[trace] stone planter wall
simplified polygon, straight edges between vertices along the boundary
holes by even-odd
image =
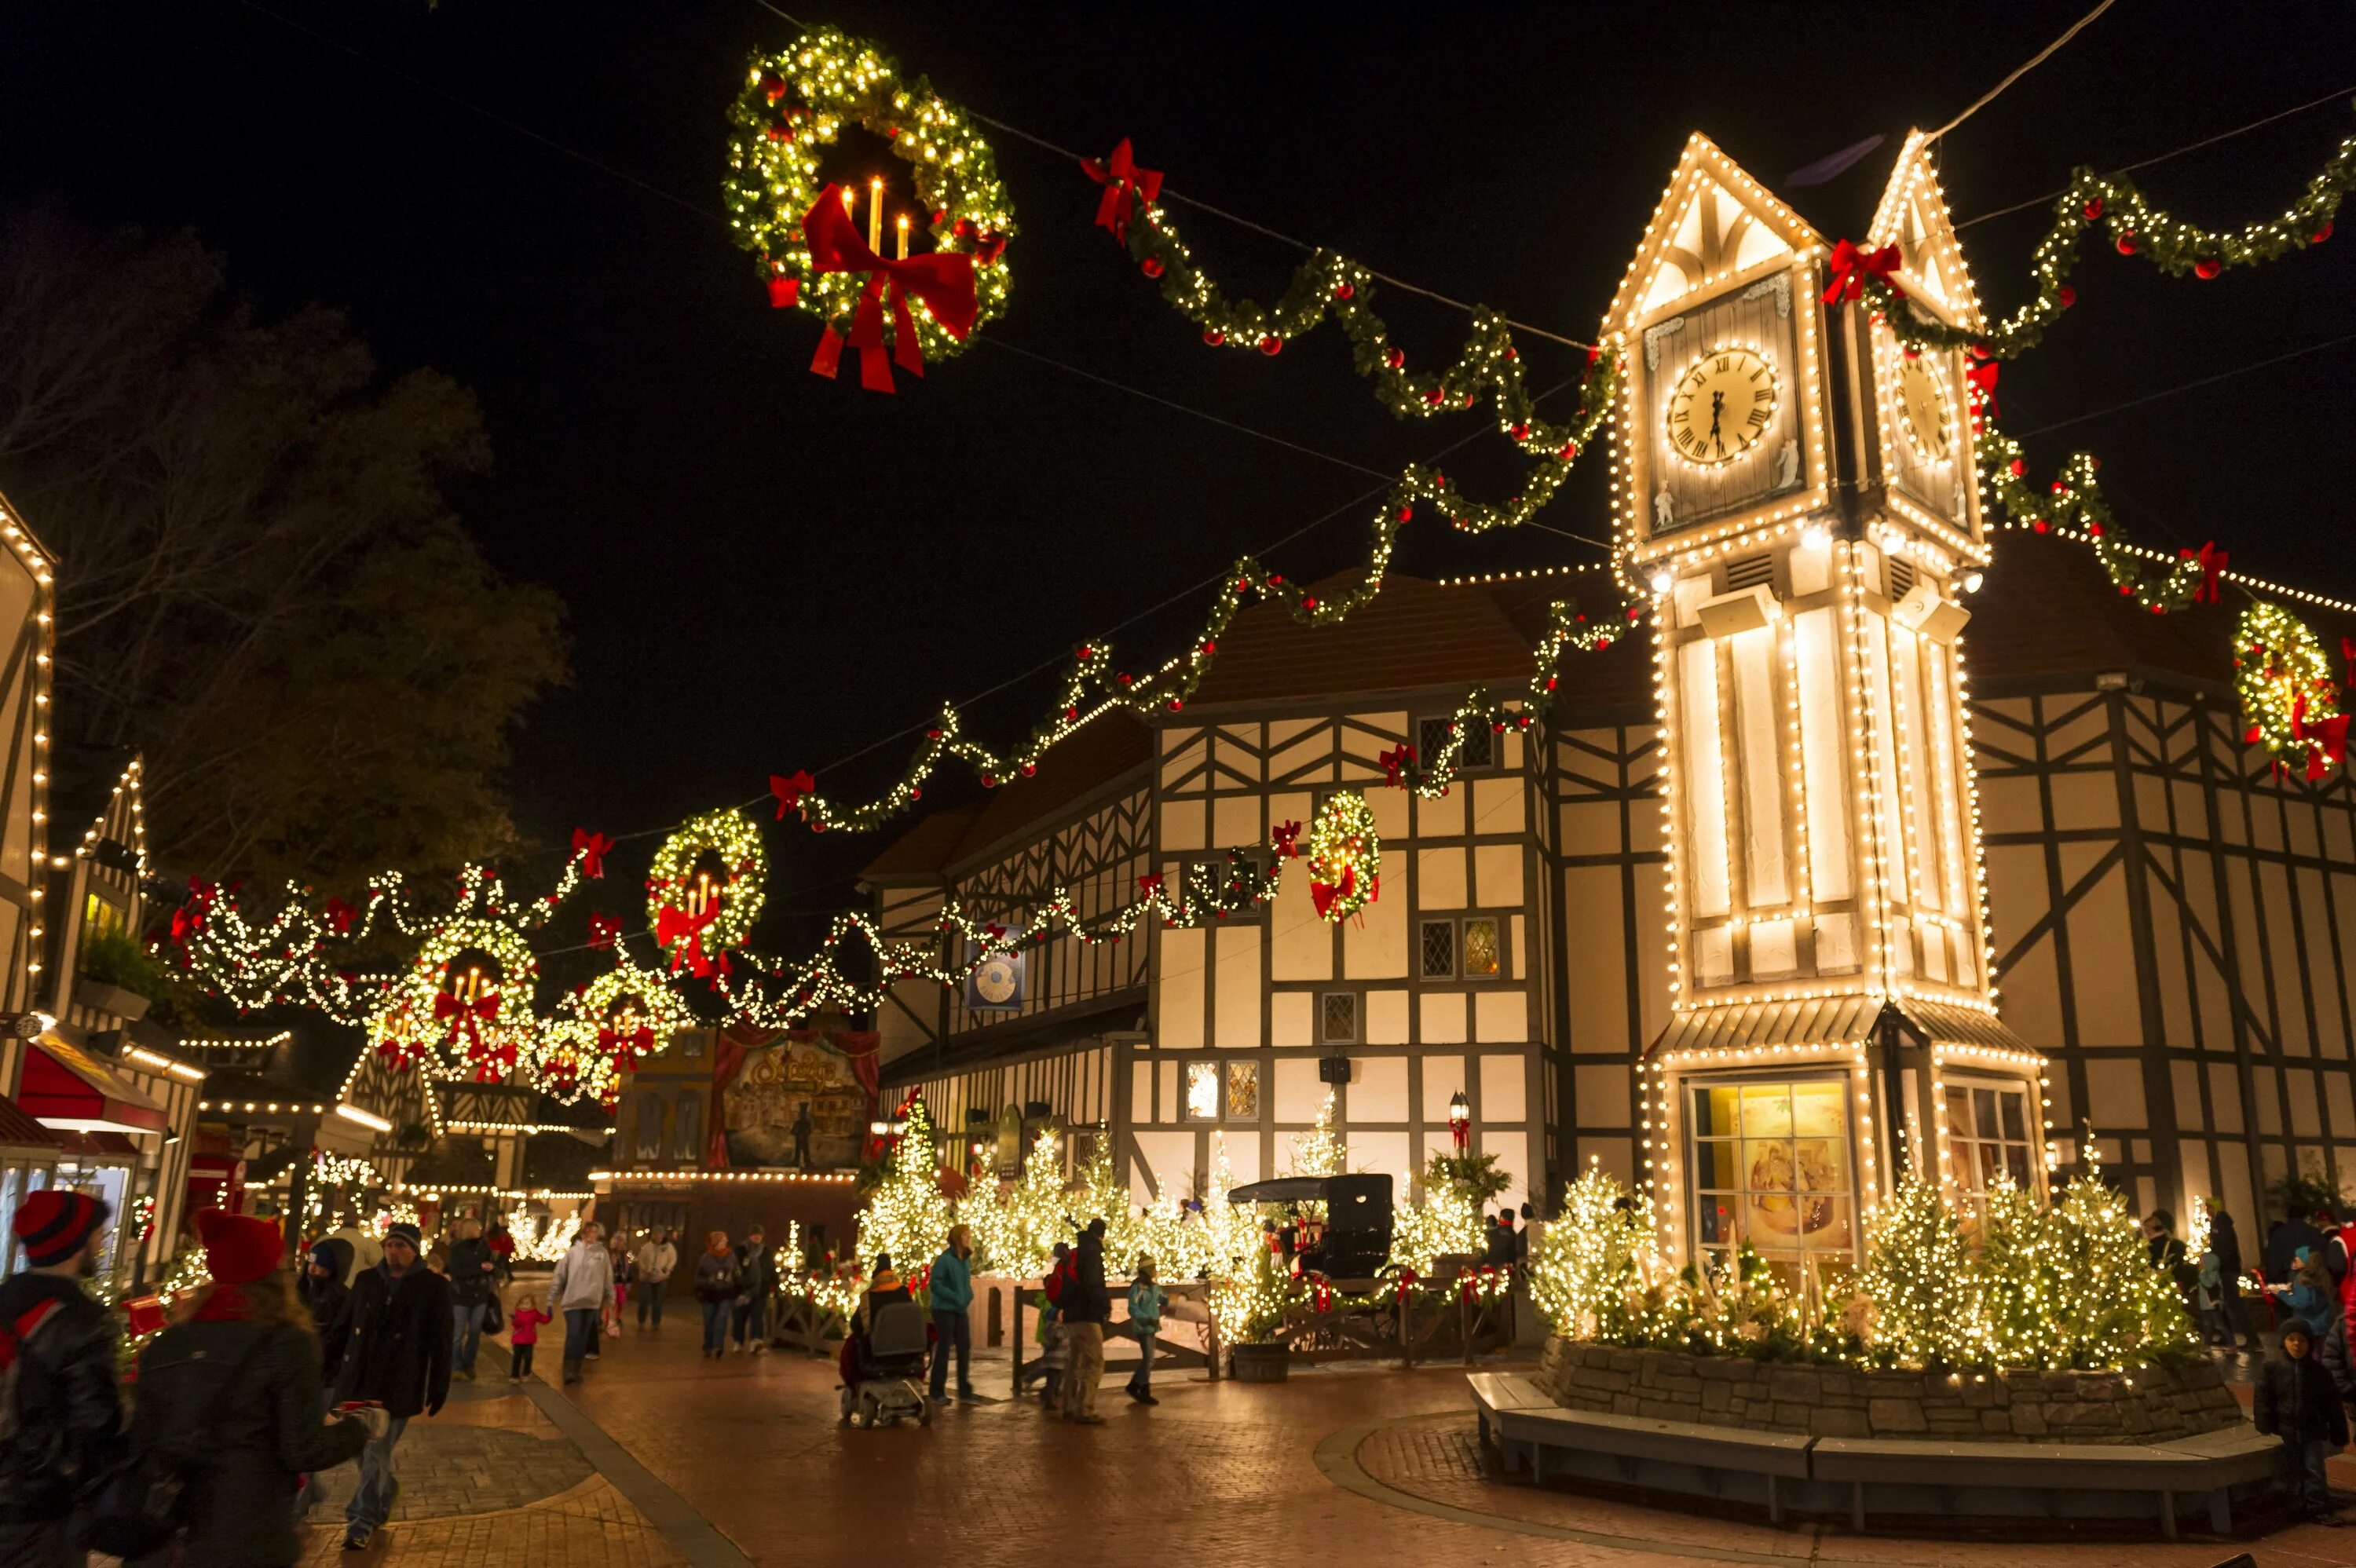
[[[2239,1425],[2244,1420],[2240,1406],[2211,1361],[2122,1373],[2022,1371],[1957,1375],[1866,1371],[1606,1347],[1550,1339],[1534,1382],[1561,1406],[1631,1416],[1814,1436],[2129,1444],[2168,1440]]]

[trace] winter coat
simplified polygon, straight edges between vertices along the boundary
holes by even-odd
[[[610,1253],[602,1243],[576,1242],[558,1263],[550,1286],[550,1307],[552,1311],[603,1309],[610,1298],[612,1286]]]
[[[669,1242],[657,1243],[650,1241],[641,1244],[635,1255],[635,1263],[641,1281],[648,1284],[659,1285],[666,1282],[676,1270],[678,1258],[676,1248]]]
[[[2339,1395],[2325,1368],[2311,1355],[2294,1360],[2285,1353],[2269,1359],[2261,1364],[2255,1382],[2253,1413],[2258,1432],[2281,1437],[2286,1446],[2297,1448],[2311,1441],[2327,1441],[2336,1448],[2345,1445],[2350,1438],[2347,1418]]]
[[[56,1304],[16,1349],[13,1377],[0,1380],[11,1403],[0,1415],[0,1525],[56,1520],[72,1512],[121,1468],[128,1456],[116,1368],[115,1318],[71,1280],[27,1270],[0,1284],[0,1328],[14,1331],[47,1302]],[[12,1340],[0,1334],[0,1355],[5,1355]]]
[[[2219,1274],[2228,1295],[2238,1294],[2238,1281],[2244,1271],[2241,1245],[2236,1226],[2229,1213],[2218,1212],[2212,1216],[2209,1247],[2210,1253],[2215,1258]]]
[[[2328,1330],[2318,1338],[2314,1352],[2344,1402],[2356,1396],[2356,1356],[2351,1356],[2349,1326],[2344,1317],[2335,1315]]]
[[[452,1300],[449,1282],[417,1263],[396,1280],[383,1263],[360,1274],[353,1287],[348,1313],[349,1333],[337,1382],[337,1399],[380,1402],[391,1416],[404,1417],[438,1413],[448,1393],[454,1346]]]
[[[327,1239],[342,1242],[350,1251],[343,1283],[348,1286],[355,1284],[360,1273],[374,1266],[382,1260],[381,1241],[358,1227],[346,1225]]]
[[[775,1251],[765,1243],[757,1246],[748,1241],[734,1247],[740,1279],[746,1295],[764,1299],[775,1291],[779,1278]]]
[[[1132,1281],[1129,1293],[1128,1301],[1130,1320],[1138,1333],[1154,1333],[1159,1331],[1166,1293],[1148,1280]]]
[[[321,1348],[325,1378],[331,1385],[337,1376],[349,1331],[348,1310],[351,1289],[344,1281],[349,1258],[349,1244],[331,1236],[317,1245],[327,1249],[335,1271],[328,1276],[314,1276],[306,1267],[297,1276],[297,1294],[309,1309],[313,1327]]]
[[[933,1264],[929,1277],[930,1308],[937,1313],[960,1313],[969,1309],[973,1299],[970,1271],[967,1263],[951,1248],[946,1248]]]
[[[2328,1291],[2299,1281],[2289,1286],[2286,1293],[2277,1293],[2288,1312],[2304,1321],[2319,1337],[2327,1333],[2331,1322],[2341,1316],[2337,1297]]]
[[[318,1346],[300,1327],[227,1318],[189,1322],[164,1329],[142,1352],[133,1439],[149,1452],[165,1434],[197,1432],[204,1436],[198,1459],[181,1467],[180,1520],[187,1531],[183,1562],[195,1568],[288,1568],[303,1555],[293,1506],[301,1476],[339,1465],[357,1456],[368,1440],[368,1427],[352,1415],[325,1424],[326,1405]]]
[[[737,1257],[733,1251],[714,1253],[707,1250],[698,1260],[694,1276],[694,1291],[699,1301],[722,1302],[734,1300],[743,1290]]]
[[[489,1299],[492,1294],[496,1260],[488,1243],[479,1238],[457,1240],[451,1247],[447,1270],[455,1305],[477,1306]]]
[[[1059,1310],[1066,1322],[1104,1324],[1110,1320],[1110,1301],[1105,1275],[1101,1237],[1092,1230],[1082,1233],[1072,1253],[1072,1275],[1058,1302]]]
[[[554,1320],[550,1313],[529,1307],[519,1307],[508,1314],[510,1329],[509,1340],[511,1347],[537,1345],[539,1326]]]

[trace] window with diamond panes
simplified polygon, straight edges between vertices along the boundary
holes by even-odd
[[[1499,922],[1494,918],[1470,918],[1463,922],[1461,960],[1463,976],[1469,979],[1494,978],[1501,975],[1501,959],[1499,941]]]
[[[1260,1086],[1258,1062],[1230,1061],[1226,1064],[1226,1100],[1225,1115],[1226,1120],[1256,1122],[1259,1119]]]
[[[1357,1038],[1357,996],[1354,993],[1327,993],[1322,997],[1321,1023],[1321,1040],[1324,1042],[1355,1042]]]
[[[1459,772],[1483,770],[1492,765],[1495,735],[1484,721],[1470,720],[1457,763]],[[1451,717],[1425,719],[1419,724],[1418,763],[1427,770],[1435,765],[1451,738]]]
[[[1452,978],[1455,974],[1457,943],[1454,922],[1451,920],[1423,922],[1420,930],[1420,976],[1426,978]]]

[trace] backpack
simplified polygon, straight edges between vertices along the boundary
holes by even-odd
[[[49,1322],[65,1303],[54,1296],[38,1302],[10,1323],[0,1323],[0,1448],[11,1445],[20,1427],[21,1380],[25,1349],[40,1328]]]

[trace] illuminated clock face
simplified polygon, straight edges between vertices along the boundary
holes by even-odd
[[[998,954],[986,961],[975,974],[974,986],[977,996],[986,1002],[993,1004],[1004,1003],[1013,997],[1017,984],[1017,970],[1012,956]]]
[[[1930,462],[1944,462],[1952,453],[1953,427],[1947,396],[1936,372],[1927,360],[1918,357],[1902,361],[1898,379],[1902,421],[1909,440],[1919,454]]]
[[[1781,394],[1773,370],[1757,353],[1744,347],[1724,347],[1705,353],[1674,385],[1666,410],[1666,434],[1673,449],[1688,461],[1703,466],[1719,466],[1748,454],[1772,425]]]

